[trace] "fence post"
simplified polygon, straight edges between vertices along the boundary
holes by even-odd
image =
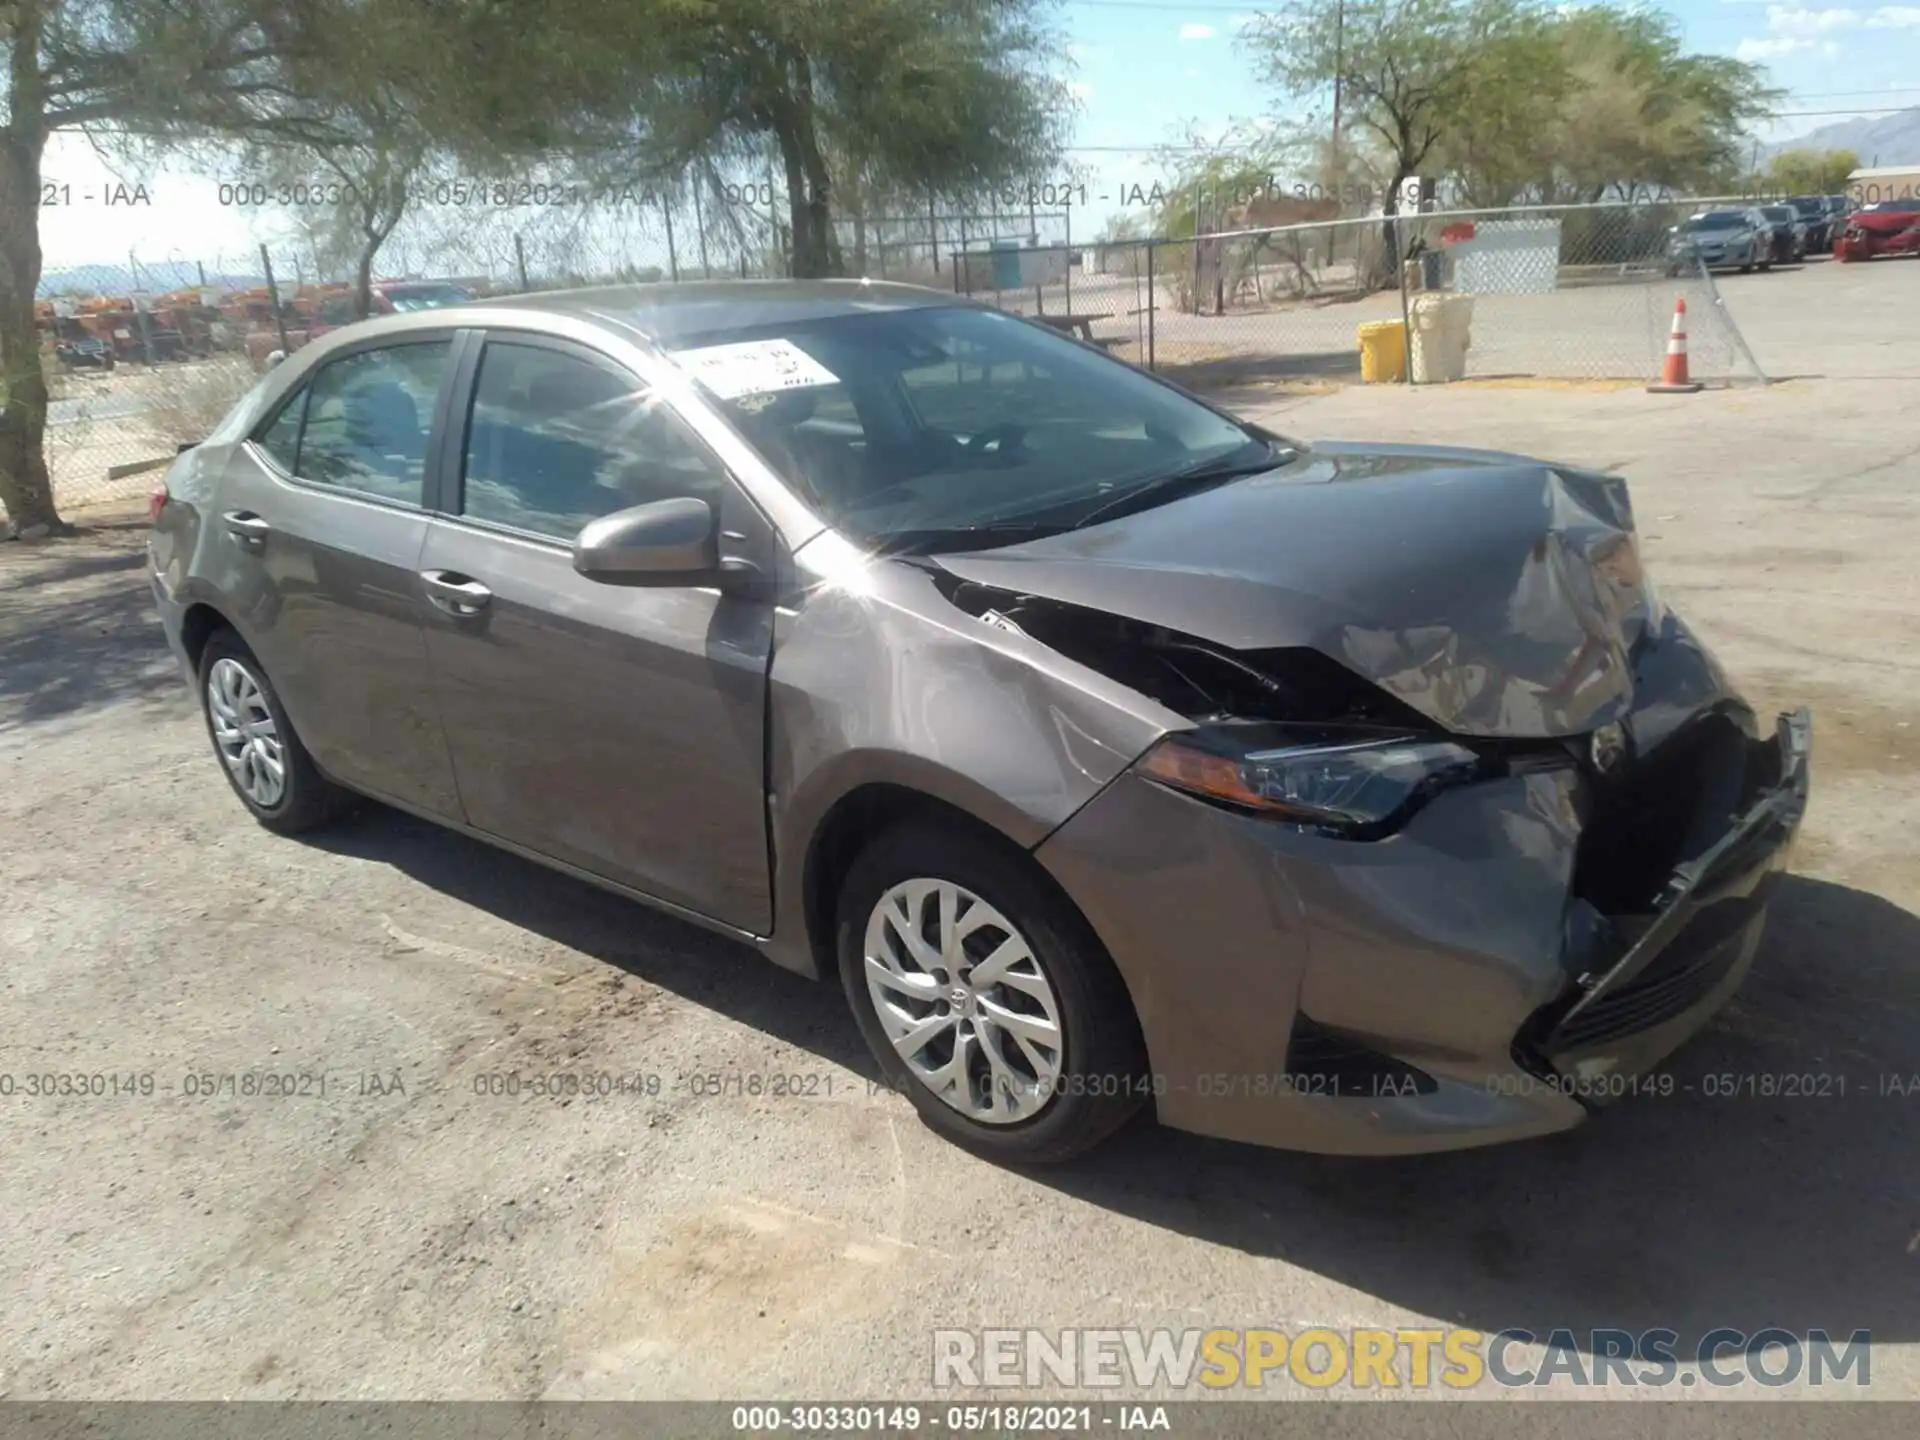
[[[516,265],[520,293],[527,293],[530,288],[528,280],[523,238],[520,232],[514,234],[514,245]]]
[[[953,291],[957,294],[962,293],[962,258],[960,253],[956,252],[951,255],[953,274]]]
[[[1150,371],[1156,370],[1155,324],[1156,300],[1154,270],[1154,243],[1149,239],[1146,243],[1146,291],[1147,323],[1146,368]]]
[[[934,191],[930,186],[928,196],[929,233],[931,249],[931,266],[937,270],[938,262],[938,247],[939,239],[935,207],[936,203]]]
[[[712,279],[709,261],[708,248],[701,197],[702,181],[702,172],[696,170],[693,177],[692,194],[696,223],[699,253],[703,279]]]
[[[664,187],[660,194],[660,198],[665,224],[669,263],[669,274],[670,280],[677,283],[679,279],[671,203]]]
[[[289,350],[284,318],[269,254],[266,245],[262,243],[259,249],[277,332],[283,354]]]
[[[1065,309],[1068,314],[1072,314],[1071,283],[1071,274],[1073,266],[1073,254],[1071,232],[1071,197],[1069,192],[1063,213],[1063,243],[1065,247],[1065,267],[1064,272],[1065,300]]]
[[[1410,319],[1410,304],[1407,289],[1407,269],[1404,237],[1401,230],[1401,215],[1397,210],[1392,220],[1393,240],[1393,258],[1400,295],[1403,325],[1403,348],[1405,360],[1404,383],[1413,385],[1413,338]]]

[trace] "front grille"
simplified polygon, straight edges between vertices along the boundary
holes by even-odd
[[[1289,1087],[1295,1093],[1343,1098],[1362,1098],[1433,1093],[1438,1088],[1435,1079],[1422,1070],[1349,1039],[1297,1012],[1289,1041],[1286,1070]]]
[[[1630,984],[1608,995],[1560,1026],[1547,1040],[1546,1048],[1554,1053],[1584,1049],[1650,1029],[1687,1011],[1705,998],[1731,971],[1740,957],[1739,934],[1755,913],[1751,903],[1724,902],[1697,916],[1686,932]]]

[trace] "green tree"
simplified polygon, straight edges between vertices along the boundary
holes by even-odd
[[[1320,99],[1338,84],[1344,126],[1361,130],[1391,158],[1384,208],[1388,216],[1396,212],[1401,181],[1424,171],[1452,132],[1474,111],[1504,97],[1506,89],[1525,81],[1525,59],[1538,51],[1547,18],[1532,0],[1292,0],[1274,11],[1258,16],[1242,31],[1242,43],[1255,60],[1260,76],[1292,101]]]
[[[1506,45],[1499,68],[1484,73],[1477,102],[1458,117],[1437,149],[1438,164],[1465,204],[1484,206],[1633,199],[1648,187],[1697,192],[1724,184],[1741,165],[1740,136],[1776,99],[1760,67],[1726,57],[1686,54],[1676,21],[1652,10],[1593,6],[1554,14],[1521,45]]]
[[[34,326],[33,300],[43,266],[39,227],[43,158],[48,138],[58,132],[83,132],[109,145],[182,143],[212,135],[318,141],[337,135],[325,97],[332,78],[381,60],[361,39],[363,27],[379,6],[398,0],[121,0],[7,0],[0,11],[0,331],[0,499],[17,533],[62,532],[44,453],[47,388]]]
[[[1857,152],[1845,149],[1817,151],[1798,148],[1775,155],[1769,162],[1765,178],[1768,188],[1779,193],[1793,195],[1841,194],[1852,173],[1861,166]]]
[[[606,176],[677,181],[699,162],[753,173],[770,158],[781,174],[796,276],[837,273],[843,267],[834,223],[839,183],[876,195],[902,190],[920,197],[976,193],[1038,171],[1056,155],[1068,97],[1050,71],[1051,39],[1035,18],[1039,0],[664,0],[642,7],[625,0],[495,0],[489,46],[498,44],[518,75],[539,77],[514,93],[483,92],[476,102],[490,112],[489,134],[512,134],[531,149],[559,149],[596,160]],[[518,12],[541,37],[541,53],[531,63],[519,50],[520,28],[498,19]]]

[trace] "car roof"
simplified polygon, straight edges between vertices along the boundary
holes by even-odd
[[[949,292],[904,284],[863,280],[727,280],[636,284],[549,291],[488,299],[463,310],[500,307],[521,314],[532,311],[615,323],[666,348],[708,333],[781,325],[853,314],[919,309],[972,303]]]

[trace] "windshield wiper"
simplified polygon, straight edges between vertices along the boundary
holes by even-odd
[[[1231,480],[1268,472],[1290,462],[1299,453],[1289,447],[1268,441],[1262,441],[1263,453],[1258,459],[1237,461],[1224,457],[1201,461],[1150,480],[1104,502],[1077,519],[1072,528],[1080,529],[1141,509],[1168,502]]]
[[[875,538],[871,552],[880,555],[923,555],[980,550],[1021,543],[1064,533],[1068,525],[1021,522],[997,522],[969,526],[910,529],[889,532]]]

